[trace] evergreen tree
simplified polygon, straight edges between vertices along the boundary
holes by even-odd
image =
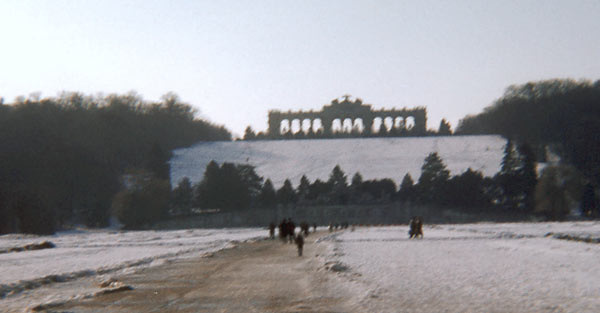
[[[414,182],[410,174],[408,172],[403,178],[398,193],[398,200],[403,201],[410,201],[415,200],[415,193],[416,191],[414,186]]]
[[[512,141],[508,140],[504,150],[504,155],[501,164],[501,171],[493,178],[498,187],[496,202],[506,209],[514,209],[518,206],[520,190],[519,167],[519,159],[513,145]]]
[[[361,174],[358,172],[356,172],[351,181],[351,186],[353,190],[359,190],[363,182],[363,178]]]
[[[336,165],[332,171],[329,177],[328,183],[332,184],[335,188],[343,188],[347,187],[347,177],[343,171],[341,169],[339,165]]]
[[[440,124],[438,130],[438,135],[451,135],[452,133],[450,123],[444,119],[443,118],[440,122]]]
[[[211,209],[234,210],[241,210],[250,207],[252,199],[252,192],[256,192],[256,186],[250,188],[247,181],[248,177],[244,177],[243,173],[237,165],[230,163],[223,163],[220,168],[213,160],[207,166],[203,179],[197,187],[197,195],[198,203],[201,207]]]
[[[347,177],[341,169],[339,165],[336,165],[330,174],[328,182],[331,186],[331,198],[335,203],[346,204],[348,199],[348,190]]]
[[[518,146],[519,158],[519,165],[517,170],[518,180],[518,185],[521,196],[519,197],[521,200],[520,207],[526,211],[533,211],[535,204],[535,187],[537,183],[536,157],[530,145],[526,144],[522,144]]]
[[[442,204],[445,198],[446,186],[450,176],[450,173],[436,151],[427,156],[421,169],[421,175],[418,181],[418,187],[421,199],[426,202],[432,202]]]
[[[249,164],[237,164],[236,168],[242,181],[242,183],[247,191],[251,199],[252,200],[256,199],[261,191],[263,184],[263,177],[259,176],[258,175],[255,170],[255,167]]]
[[[452,205],[458,208],[465,208],[469,210],[476,209],[481,209],[486,207],[489,205],[489,201],[485,192],[486,183],[484,183],[484,178],[482,173],[468,168],[465,172],[460,175],[451,178],[448,184],[448,204]]]
[[[349,188],[349,194],[350,192],[349,198],[350,202],[354,203],[358,203],[362,201],[363,194],[363,179],[362,175],[358,172],[356,172],[353,176],[351,182],[351,184]]]
[[[172,195],[171,206],[174,214],[179,215],[189,215],[191,212],[193,200],[193,189],[190,181],[188,177],[184,177],[179,183],[177,187],[173,190]]]
[[[297,194],[300,201],[304,201],[304,200],[308,199],[310,190],[310,183],[306,175],[303,175],[300,180],[299,186],[298,186],[297,190]]]
[[[277,191],[277,195],[278,203],[285,205],[296,203],[297,199],[296,194],[292,185],[289,179],[285,179],[283,186],[278,190]]]
[[[254,131],[251,126],[247,126],[247,127],[244,134],[243,140],[254,140],[256,139],[256,135]]]
[[[264,184],[258,198],[259,205],[260,205],[265,208],[270,208],[274,207],[277,203],[277,197],[276,192],[272,183],[270,179],[267,179]]]
[[[503,174],[515,174],[518,168],[518,159],[514,147],[513,142],[509,139],[505,145],[504,154],[501,164],[501,168],[500,173]]]
[[[320,179],[317,179],[310,185],[308,199],[313,200],[319,203],[330,203],[330,194],[332,189],[332,185],[326,182],[321,181]]]
[[[218,198],[220,193],[221,184],[220,179],[220,169],[218,164],[213,160],[209,162],[205,170],[202,181],[197,184],[195,188],[195,205],[199,207],[206,208],[218,208],[219,204]]]
[[[368,194],[371,200],[380,203],[384,203],[389,202],[396,192],[396,184],[390,179],[384,179],[378,180],[368,180],[363,183],[361,188],[364,193]]]

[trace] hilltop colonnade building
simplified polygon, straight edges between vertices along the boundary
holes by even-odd
[[[350,96],[345,95],[341,102],[336,98],[328,105],[323,106],[322,111],[293,111],[283,112],[275,110],[270,110],[268,115],[269,121],[268,138],[290,138],[295,134],[302,133],[316,138],[323,137],[331,137],[343,135],[347,137],[392,136],[420,136],[426,134],[426,111],[424,107],[396,109],[389,109],[373,110],[369,104],[363,104],[361,99],[350,100]]]

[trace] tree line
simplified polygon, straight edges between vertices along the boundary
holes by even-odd
[[[529,144],[543,156],[548,151],[560,157],[560,161],[545,168],[540,177],[540,188],[547,191],[538,193],[538,205],[556,211],[561,207],[573,206],[573,202],[579,202],[586,216],[594,215],[598,208],[598,192],[600,185],[600,80],[593,82],[586,80],[577,81],[570,79],[554,79],[509,86],[501,97],[479,114],[466,117],[458,124],[456,134],[499,134],[514,141]]]
[[[52,233],[56,227],[77,223],[98,227],[107,225],[115,197],[121,191],[136,184],[131,183],[140,177],[168,185],[170,171],[168,163],[173,149],[188,146],[199,141],[232,140],[228,129],[194,118],[195,110],[172,93],[166,94],[159,102],[149,102],[132,92],[124,95],[88,96],[78,93],[64,93],[56,97],[43,98],[33,95],[28,98],[20,97],[11,104],[0,103],[0,232]]]
[[[529,217],[537,214],[549,219],[564,219],[569,212],[569,206],[552,208],[536,204],[536,198],[543,198],[538,195],[548,192],[543,185],[539,185],[536,170],[536,159],[533,149],[526,144],[514,145],[512,141],[508,141],[505,149],[500,171],[492,177],[484,177],[482,173],[469,168],[461,174],[452,176],[438,153],[430,153],[424,160],[418,180],[414,181],[410,174],[406,174],[399,186],[390,178],[365,180],[359,172],[355,173],[350,180],[339,166],[335,166],[326,181],[318,179],[312,182],[304,175],[295,188],[289,179],[285,180],[282,186],[276,189],[270,179],[265,180],[257,174],[251,165],[226,163],[220,165],[213,161],[207,165],[203,179],[193,186],[187,177],[179,182],[173,193],[173,208],[177,214],[193,214],[192,209],[228,211],[275,208],[279,206],[365,205],[409,202],[442,208],[449,208],[466,213],[478,214],[486,212],[494,212],[515,217]]]
[[[501,97],[479,114],[465,117],[460,122],[455,133],[462,134],[499,134],[514,141],[528,143],[538,151],[543,152],[545,148],[560,156],[563,163],[572,165],[597,187],[600,183],[600,114],[600,80],[593,82],[585,80],[577,81],[566,79],[555,79],[510,86]]]

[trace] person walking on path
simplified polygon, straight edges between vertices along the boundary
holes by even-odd
[[[295,242],[297,246],[298,250],[298,256],[302,256],[302,252],[304,243],[304,238],[301,232],[295,237]]]

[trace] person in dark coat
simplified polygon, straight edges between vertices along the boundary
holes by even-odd
[[[298,256],[302,256],[302,252],[304,243],[304,238],[302,234],[302,232],[300,232],[295,238],[295,242],[297,246],[298,250]]]
[[[290,218],[288,221],[287,233],[289,240],[290,243],[294,242],[295,234],[295,230],[296,226]]]
[[[415,238],[419,238],[419,235],[422,239],[423,237],[423,233],[422,228],[423,222],[421,217],[415,216],[410,220],[409,224],[410,228],[409,233],[409,239]]]
[[[285,242],[287,239],[287,219],[286,221],[285,219],[281,221],[279,225],[279,236],[281,240]]]
[[[300,225],[301,232],[303,233],[306,238],[309,234],[309,227],[310,227],[308,223],[306,222],[301,222]]]
[[[274,239],[275,237],[275,227],[276,229],[275,223],[271,222],[269,225],[269,237],[270,239]]]

